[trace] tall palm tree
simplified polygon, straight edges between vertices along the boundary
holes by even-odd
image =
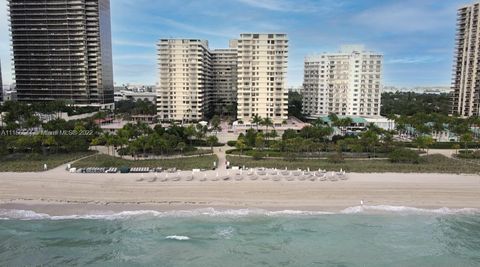
[[[256,124],[257,131],[258,133],[259,128],[259,124],[263,123],[262,122],[262,118],[257,114],[256,114],[252,117],[251,122],[252,124]]]
[[[186,127],[184,132],[185,134],[185,136],[188,141],[190,146],[191,146],[192,143],[191,138],[196,135],[196,130],[194,126],[192,125],[190,125]]]
[[[339,128],[343,136],[347,130],[345,129],[353,123],[353,120],[349,117],[341,118],[341,119],[336,116],[336,114],[333,114],[333,113],[329,115],[329,117],[332,123],[332,125]]]
[[[328,116],[329,120],[330,120],[332,125],[336,124],[339,120],[338,116],[334,113],[330,113]]]
[[[105,132],[101,137],[102,139],[105,143],[107,147],[107,155],[110,155],[110,146],[112,145],[113,139],[112,135],[108,132]]]
[[[261,123],[264,127],[265,125],[265,136],[267,140],[268,143],[268,129],[271,125],[273,128],[273,122],[271,118],[269,117],[267,117],[265,118],[261,121]]]

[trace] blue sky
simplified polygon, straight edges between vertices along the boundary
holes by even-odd
[[[410,86],[450,85],[455,33],[456,11],[459,6],[473,1],[459,0],[284,0],[111,0],[112,32],[115,84],[130,83],[155,84],[157,77],[155,42],[161,38],[196,38],[209,40],[211,48],[227,47],[229,39],[236,38],[241,32],[284,32],[289,35],[290,45],[288,83],[291,87],[301,85],[303,77],[303,59],[306,55],[329,51],[336,52],[341,44],[364,44],[369,50],[381,52],[385,55],[384,78],[385,85]],[[5,83],[11,81],[11,69],[7,19],[4,0],[0,0],[0,55]]]

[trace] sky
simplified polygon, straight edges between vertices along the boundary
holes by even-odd
[[[261,0],[111,0],[111,9],[114,79],[117,85],[129,83],[140,84],[155,84],[157,79],[156,49],[155,44],[160,38],[184,38],[205,39],[209,41],[210,48],[226,48],[230,39],[237,38],[243,32],[258,32],[287,33],[290,41],[289,53],[288,86],[301,86],[303,78],[303,62],[305,56],[325,52],[336,52],[343,44],[364,44],[368,50],[382,53],[384,57],[384,84],[390,86],[448,86],[451,82],[455,34],[456,12],[459,7],[475,0]],[[12,65],[6,5],[6,0],[0,0],[0,57],[2,64],[3,80],[5,84],[12,82]]]

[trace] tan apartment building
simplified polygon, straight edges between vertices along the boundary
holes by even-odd
[[[452,106],[451,114],[458,115],[463,117],[476,116],[480,115],[479,109],[480,95],[480,78],[479,74],[480,68],[480,23],[479,16],[480,2],[475,4],[463,6],[458,10],[457,17],[457,25],[456,48],[454,58],[455,64],[453,70],[453,79],[452,83],[453,87]]]
[[[243,33],[237,41],[236,39],[238,56],[237,79],[237,96],[238,100],[237,105],[237,119],[249,124],[253,116],[257,114],[263,118],[269,117],[277,125],[288,119],[288,95],[286,79],[288,58],[288,39],[286,34],[269,34]]]
[[[208,47],[208,41],[196,39],[160,39],[157,45],[158,51],[159,79],[157,87],[157,113],[161,121],[199,121],[205,118],[206,112],[208,112],[209,94],[212,90],[212,71],[211,54]]]
[[[361,116],[380,116],[382,79],[382,69],[383,55],[375,52],[367,52],[363,46],[359,45],[349,45],[347,46],[342,46],[339,52],[335,53],[325,53],[306,57],[304,68],[304,80],[302,92],[303,100],[303,112],[313,117],[334,113],[338,115]]]

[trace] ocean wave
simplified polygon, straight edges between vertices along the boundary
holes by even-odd
[[[76,215],[51,215],[44,213],[39,213],[29,210],[7,209],[0,209],[0,220],[8,220],[12,219],[27,220],[42,220],[46,219],[53,220],[67,220],[80,219],[103,220],[111,220],[126,219],[144,216],[151,217],[193,217],[198,216],[217,217],[235,217],[258,216],[270,216],[274,217],[289,216],[313,216],[343,214],[359,214],[382,213],[409,214],[446,214],[480,214],[480,209],[468,208],[453,209],[449,208],[427,209],[411,207],[382,205],[372,206],[364,205],[362,206],[355,206],[344,209],[339,212],[311,211],[293,210],[270,211],[262,209],[227,209],[223,210],[211,208],[206,208],[190,210],[157,211],[153,210],[146,210],[124,211],[115,213],[113,212],[107,212],[94,214]]]
[[[480,209],[469,208],[465,208],[453,209],[444,207],[435,209],[429,209],[401,206],[380,205],[372,206],[364,205],[362,206],[358,206],[350,207],[345,209],[340,212],[342,214],[354,214],[363,213],[378,212],[397,213],[420,214],[472,214],[480,213]]]
[[[167,236],[164,238],[169,239],[182,241],[189,240],[191,239],[187,236],[183,236],[171,235],[172,236]]]

